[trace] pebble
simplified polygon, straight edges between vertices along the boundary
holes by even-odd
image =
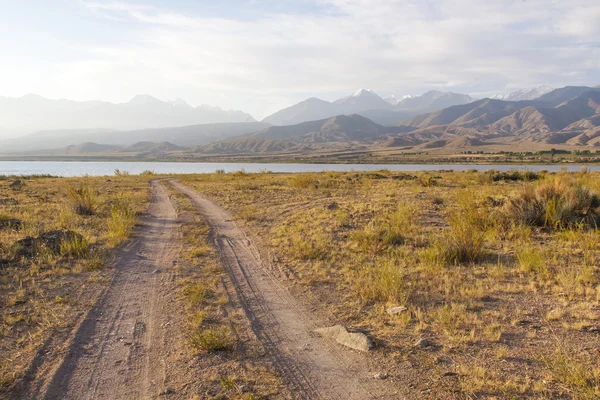
[[[392,307],[388,309],[387,308],[387,313],[390,314],[394,315],[402,312],[407,311],[407,307],[403,306],[395,306],[397,307]]]
[[[421,338],[415,343],[415,347],[425,348],[428,347],[433,346],[433,342],[429,340],[426,338]]]

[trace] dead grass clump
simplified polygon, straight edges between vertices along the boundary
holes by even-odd
[[[600,203],[600,197],[589,189],[578,183],[570,183],[563,179],[559,178],[552,181],[540,184],[536,186],[529,185],[524,187],[518,195],[509,199],[505,212],[514,219],[529,225],[546,227],[557,230],[565,229],[580,224],[596,227],[598,222]]]
[[[485,241],[485,231],[480,228],[473,220],[466,218],[464,214],[458,213],[453,215],[450,221],[450,228],[444,231],[441,238],[433,243],[433,247],[437,261],[444,265],[454,265],[467,262],[475,262],[481,259],[485,253],[484,247]]]
[[[212,292],[211,290],[201,283],[195,284],[188,284],[184,286],[182,291],[184,295],[187,299],[192,307],[196,307],[200,306],[203,302],[211,296]]]
[[[70,187],[67,194],[67,198],[74,212],[79,215],[94,215],[98,205],[98,194],[89,184],[80,183],[78,187]]]
[[[60,245],[60,255],[67,256],[75,258],[84,258],[88,256],[89,252],[89,245],[87,240],[84,237],[72,236],[65,239]]]
[[[516,257],[519,264],[519,267],[522,272],[531,273],[535,274],[535,275],[546,279],[550,277],[550,271],[542,253],[538,248],[529,245],[524,247],[519,248],[516,252]]]
[[[594,365],[594,360],[590,356],[585,356],[581,353],[577,356],[571,352],[566,350],[563,346],[558,346],[554,353],[547,357],[543,357],[543,361],[550,372],[553,379],[569,388],[580,395],[582,399],[596,399],[600,397],[600,368]]]
[[[398,208],[392,212],[382,214],[381,216],[373,220],[363,229],[352,232],[351,237],[353,241],[357,244],[359,250],[364,253],[375,254],[387,247],[396,246],[405,244],[416,231],[415,221],[415,210],[407,204],[398,204]]]
[[[358,269],[355,284],[359,296],[365,301],[372,301],[384,303],[400,304],[405,305],[408,303],[411,293],[410,284],[407,282],[405,269],[392,259],[376,260],[372,265],[366,265]]]
[[[132,201],[128,198],[122,195],[118,195],[111,206],[110,217],[107,222],[108,231],[107,232],[107,237],[110,244],[115,245],[128,237],[131,233],[137,221],[136,214]]]
[[[212,329],[204,329],[199,327],[190,334],[190,342],[193,347],[199,350],[211,352],[226,350],[230,349],[233,342],[231,330],[226,326],[222,326]]]

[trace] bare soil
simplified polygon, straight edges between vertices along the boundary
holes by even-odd
[[[68,342],[66,353],[58,366],[36,379],[22,398],[41,399],[122,399],[153,398],[165,392],[167,377],[167,367],[164,361],[170,352],[176,351],[176,337],[169,330],[170,320],[178,314],[172,310],[169,300],[174,284],[173,276],[167,271],[179,250],[176,214],[163,186],[154,181],[151,185],[151,197],[149,215],[144,216],[134,238],[119,253],[110,285],[75,330]]]
[[[254,333],[263,345],[275,368],[290,387],[295,399],[395,399],[399,396],[388,387],[388,381],[373,378],[379,368],[367,354],[359,353],[322,338],[312,331],[317,328],[332,325],[332,322],[321,316],[302,301],[294,297],[282,282],[281,276],[264,260],[250,238],[242,231],[228,213],[211,201],[179,182],[171,181],[172,185],[190,198],[207,220],[223,262],[229,273]]]

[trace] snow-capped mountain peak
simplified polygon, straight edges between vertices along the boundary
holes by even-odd
[[[177,98],[168,102],[174,106],[181,106],[190,107],[190,106],[186,101],[179,97],[177,97]]]
[[[495,99],[509,101],[514,101],[533,100],[538,98],[554,90],[554,88],[550,86],[546,85],[541,85],[536,87],[528,89],[522,89],[514,91],[510,93],[497,93],[489,97]]]
[[[372,90],[368,89],[361,88],[357,90],[350,96],[353,97],[359,97],[366,94],[374,95],[375,94]]]

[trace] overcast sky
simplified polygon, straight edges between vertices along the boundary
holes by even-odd
[[[360,87],[371,88],[382,96],[416,94],[435,89],[467,93],[476,97],[542,84],[555,86],[600,84],[600,1],[596,0],[179,0],[143,0],[121,1],[87,0],[0,0],[0,95],[17,97],[31,92],[52,98],[122,102],[138,94],[147,93],[164,100],[182,97],[192,105],[209,104],[228,109],[241,109],[258,118],[311,96],[332,100],[351,93]]]

